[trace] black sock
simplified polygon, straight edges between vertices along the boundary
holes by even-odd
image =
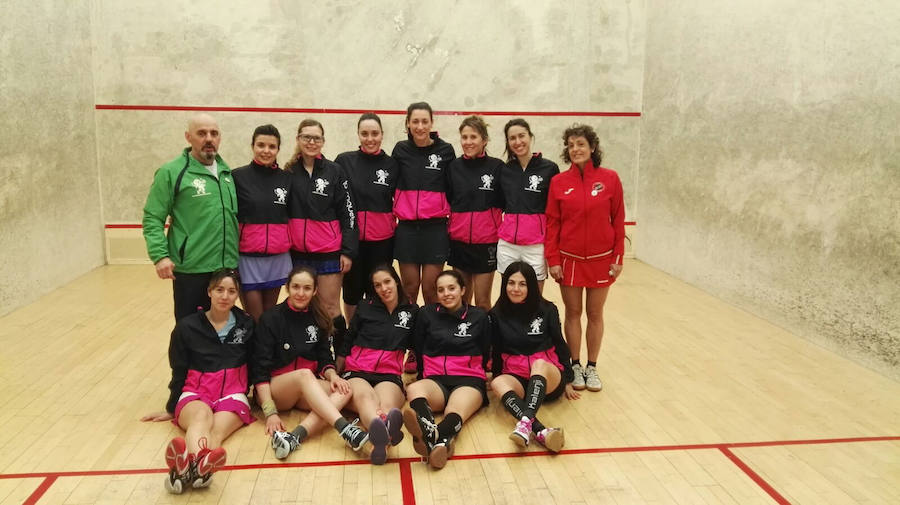
[[[524,415],[529,418],[534,418],[545,397],[547,384],[546,378],[540,375],[532,375],[527,384],[525,390],[525,397],[527,401],[526,407],[524,411]]]
[[[461,430],[462,424],[461,416],[455,413],[448,413],[438,425],[438,439],[450,440]]]
[[[572,365],[580,365],[580,359],[572,359]]]
[[[501,401],[505,409],[518,421],[523,417],[528,417],[524,414],[526,407],[524,401],[516,395],[516,393],[512,391],[508,391],[501,396]]]
[[[340,433],[344,430],[344,428],[350,424],[344,417],[339,417],[335,422],[333,426],[337,430],[339,434]]]
[[[433,413],[428,403],[426,398],[420,397],[421,398],[416,398],[410,401],[410,407],[415,411],[417,416],[428,421],[434,423],[434,418]]]
[[[587,364],[588,367],[596,367],[596,362],[594,361],[588,361]]]
[[[541,430],[545,429],[545,426],[536,418],[534,418],[532,424],[532,432],[536,434],[540,432]]]
[[[298,442],[302,442],[308,435],[306,428],[299,424],[295,429],[290,432],[296,438]]]

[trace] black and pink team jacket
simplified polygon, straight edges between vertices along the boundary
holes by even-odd
[[[398,165],[400,172],[394,198],[393,213],[400,220],[420,220],[440,218],[445,219],[449,216],[450,210],[446,194],[446,181],[444,172],[449,164],[455,157],[455,152],[452,146],[438,137],[436,132],[432,132],[431,137],[434,141],[432,145],[424,147],[417,147],[412,139],[401,141],[396,144],[391,155]]]
[[[264,313],[258,325],[250,360],[250,384],[268,383],[273,377],[299,369],[307,368],[321,377],[327,368],[334,368],[334,361],[330,348],[329,335],[317,325],[313,312],[309,310],[296,310],[289,306],[288,302],[284,301]]]
[[[447,195],[450,205],[449,236],[451,240],[473,244],[488,244],[497,242],[503,204],[499,181],[500,172],[504,164],[501,160],[483,154],[474,158],[463,156],[452,161],[447,170]]]
[[[197,312],[179,320],[171,335],[169,349],[169,361],[172,372],[172,378],[169,384],[170,395],[166,405],[167,412],[174,413],[177,402],[183,392],[193,392],[212,402],[232,394],[246,394],[248,390],[248,358],[250,341],[254,338],[254,324],[252,318],[237,307],[231,309],[237,321],[222,342],[204,312]]]
[[[262,166],[253,161],[249,165],[232,170],[238,203],[237,219],[239,224],[239,252],[244,255],[261,256],[281,254],[289,251],[291,243],[288,228],[289,217],[288,210],[288,197],[291,184],[291,174],[282,170],[275,164],[271,167]]]
[[[451,313],[439,304],[431,304],[419,310],[414,330],[414,346],[417,356],[423,357],[417,361],[419,378],[444,375],[469,376],[486,379],[484,368],[488,360],[491,337],[491,329],[487,313],[480,308],[464,304],[456,313]]]
[[[504,374],[511,374],[527,380],[531,375],[531,364],[538,359],[543,359],[551,363],[561,371],[564,382],[571,383],[574,379],[569,348],[563,338],[557,306],[543,299],[539,304],[538,311],[533,316],[524,320],[513,317],[502,317],[494,311],[491,312],[492,332],[492,372],[494,377]]]
[[[358,236],[355,209],[348,183],[340,166],[320,156],[315,161],[312,173],[307,173],[300,160],[293,168],[289,198],[289,230],[292,250],[304,253],[327,253],[338,252],[355,259],[358,246]]]
[[[395,161],[382,150],[375,154],[370,154],[359,150],[342,153],[334,161],[344,169],[345,177],[349,182],[355,208],[360,241],[381,241],[393,237],[396,226],[396,220],[393,214],[393,201],[398,179],[399,169]]]
[[[499,238],[509,243],[521,245],[543,244],[546,230],[546,221],[545,212],[551,178],[561,172],[557,164],[542,157],[541,153],[534,153],[524,171],[516,158],[510,160],[501,168],[499,185],[503,195],[504,207],[503,219],[498,232]]]
[[[419,306],[412,304],[400,304],[390,313],[379,298],[360,301],[338,355],[346,356],[345,370],[370,373],[401,375],[403,371],[403,359],[406,350],[412,347],[412,334]]]

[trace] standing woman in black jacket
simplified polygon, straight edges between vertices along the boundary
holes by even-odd
[[[343,291],[344,313],[347,321],[352,320],[356,307],[366,290],[369,276],[377,265],[392,263],[393,255],[394,232],[396,223],[392,208],[399,172],[396,162],[382,150],[383,132],[380,117],[373,113],[364,113],[358,120],[359,149],[339,154],[334,161],[343,168],[354,199],[359,233],[359,252],[352,266],[343,279]]]
[[[486,122],[479,116],[473,115],[464,119],[459,128],[463,156],[454,160],[447,169],[447,194],[451,209],[449,223],[450,252],[448,264],[461,272],[469,288],[466,293],[466,303],[471,303],[474,297],[475,304],[487,312],[491,307],[491,293],[494,275],[497,265],[497,253],[498,229],[501,223],[502,195],[499,187],[499,175],[504,163],[500,160],[487,155],[485,149],[489,139]]]
[[[564,394],[570,399],[577,399],[581,396],[572,388],[573,374],[569,349],[562,335],[558,309],[541,296],[535,271],[527,262],[517,261],[510,264],[503,273],[501,294],[491,312],[492,328],[493,370],[492,390],[500,397],[504,407],[518,421],[509,438],[522,447],[527,446],[532,437],[551,451],[558,452],[564,446],[564,434],[561,428],[547,428],[536,417],[542,402],[555,400]]]
[[[185,431],[185,437],[176,437],[170,441],[166,449],[165,458],[169,470],[164,486],[171,493],[180,494],[189,486],[200,488],[209,486],[213,473],[226,463],[226,453],[221,443],[237,429],[254,421],[246,394],[248,390],[247,371],[248,346],[254,335],[252,319],[235,305],[239,292],[239,283],[234,270],[220,270],[212,273],[208,289],[211,305],[209,310],[192,314],[178,321],[170,339],[169,355],[172,377],[169,384],[170,394],[165,411],[146,415],[141,421],[171,421]]]
[[[412,303],[418,300],[420,286],[425,305],[437,302],[435,281],[449,255],[449,241],[447,227],[450,209],[446,194],[445,172],[448,165],[455,157],[453,146],[438,137],[437,132],[433,132],[433,112],[429,103],[417,102],[407,107],[406,124],[408,139],[398,142],[393,149],[392,156],[399,166],[400,173],[394,200],[394,215],[398,218],[394,247],[394,257],[399,263],[403,288]],[[411,372],[415,370],[415,357],[411,352],[404,371]]]
[[[248,312],[257,323],[262,313],[275,305],[280,291],[292,266],[290,255],[290,238],[288,232],[288,191],[291,185],[290,174],[280,169],[277,162],[281,139],[279,131],[271,124],[256,127],[251,140],[253,159],[250,164],[232,171],[238,203],[237,217],[239,225],[239,270],[242,280],[242,303]]]
[[[339,301],[343,275],[350,269],[358,248],[358,235],[355,208],[347,180],[340,166],[322,156],[322,147],[325,141],[323,125],[318,121],[310,118],[302,120],[298,127],[297,144],[294,154],[285,167],[292,175],[289,203],[289,228],[291,240],[291,255],[294,266],[305,265],[310,267],[317,273],[319,295],[325,310],[335,321],[334,348],[337,349],[346,330],[346,321],[342,315]]]

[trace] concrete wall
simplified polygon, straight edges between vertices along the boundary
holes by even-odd
[[[86,1],[59,2],[51,0],[37,0],[28,2],[3,2],[3,14],[0,18],[0,121],[5,131],[0,138],[0,274],[0,316],[103,263],[102,226],[95,139],[93,84],[91,68],[91,28],[89,7]]]
[[[177,3],[126,3],[96,0],[94,6],[96,48],[94,62],[98,104],[117,104],[402,110],[412,101],[428,100],[435,109],[455,111],[640,111],[643,59],[644,1],[500,2],[473,0],[430,2],[356,2],[325,0],[318,2],[237,2],[224,9],[216,2]],[[186,112],[101,110],[96,114],[102,184],[105,223],[139,222],[146,191],[156,168],[181,152]],[[558,162],[563,128],[579,120],[597,126],[607,153],[605,164],[621,173],[630,210],[636,187],[640,118],[574,116],[530,118],[538,149]],[[257,125],[272,122],[286,139],[279,161],[283,163],[292,151],[297,125],[307,114],[215,112],[223,132],[222,155],[234,167],[250,161],[250,134]],[[325,156],[330,157],[357,147],[356,114],[308,114],[322,121],[326,130]],[[402,116],[384,116],[387,151],[405,135]],[[499,157],[503,151],[502,127],[509,117],[488,117],[492,139],[487,151]],[[458,148],[459,116],[437,116],[437,130]]]
[[[741,0],[713,10],[707,3],[688,1],[652,1],[648,6],[640,182],[640,259],[894,377],[900,377],[900,166],[897,120],[900,115],[900,4],[892,1],[840,2]]]

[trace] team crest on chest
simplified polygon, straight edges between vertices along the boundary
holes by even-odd
[[[468,332],[473,323],[466,322],[462,322],[457,327],[457,331],[453,336],[462,337],[469,337],[472,335]]]
[[[313,193],[318,195],[325,196],[329,196],[325,191],[327,187],[330,183],[326,179],[320,178],[316,178],[314,182],[314,186]]]
[[[442,169],[438,165],[442,159],[440,155],[434,154],[428,155],[428,160],[429,164],[425,168],[427,169],[438,170]]]
[[[306,329],[307,336],[306,343],[309,344],[313,344],[318,342],[318,328],[313,325],[309,325]]]
[[[398,323],[393,326],[405,329],[410,329],[409,324],[411,317],[411,313],[408,311],[402,311],[398,313]]]
[[[524,189],[528,191],[537,192],[541,191],[539,187],[540,183],[544,181],[543,177],[536,175],[532,175],[528,177],[528,185]]]
[[[286,199],[287,192],[285,188],[275,188],[274,191],[275,195],[275,199],[274,203],[284,205],[286,205],[285,199]]]
[[[244,337],[248,331],[244,328],[237,328],[234,332],[234,336],[231,342],[233,344],[244,344]]]
[[[494,180],[494,176],[489,174],[482,174],[481,179],[482,185],[477,189],[489,191],[493,191],[492,185]]]
[[[195,195],[192,195],[195,197],[208,195],[209,194],[206,190],[206,181],[199,178],[194,178],[191,184],[195,189]]]
[[[375,173],[376,179],[372,182],[375,184],[387,186],[388,185],[387,181],[388,175],[389,177],[389,172],[383,169],[378,169]]]
[[[594,184],[593,182],[591,194],[592,196],[596,196],[605,189],[605,186],[600,182],[595,182]]]
[[[529,325],[528,335],[542,335],[541,327],[543,322],[543,317],[536,317]]]

